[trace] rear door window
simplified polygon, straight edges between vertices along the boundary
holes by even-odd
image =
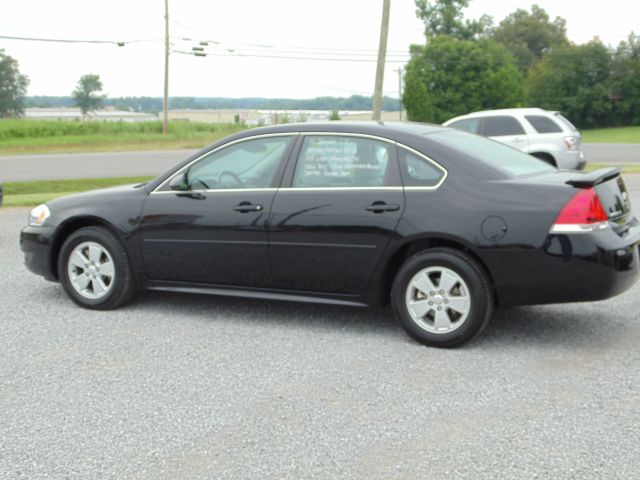
[[[305,138],[299,155],[292,184],[294,188],[378,187],[383,186],[387,183],[387,173],[390,166],[392,144],[367,138],[344,136],[323,136],[310,135]]]
[[[482,135],[491,137],[517,135],[521,135],[525,134],[523,127],[517,119],[511,116],[491,116],[484,118]]]
[[[562,129],[557,123],[550,118],[540,115],[526,115],[525,117],[526,119],[538,133],[561,133]]]

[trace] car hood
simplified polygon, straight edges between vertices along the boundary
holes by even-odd
[[[99,204],[104,205],[104,202],[109,202],[121,199],[125,199],[135,197],[141,197],[146,193],[140,183],[99,189],[63,196],[59,197],[47,202],[48,206],[53,209],[76,207],[84,205]]]

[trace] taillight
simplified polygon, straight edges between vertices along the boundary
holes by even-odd
[[[566,149],[569,150],[573,150],[577,149],[579,138],[574,136],[567,136],[569,137],[564,137],[564,141]]]
[[[608,217],[594,188],[589,188],[580,191],[574,195],[564,207],[559,214],[551,229],[550,233],[573,233],[590,232],[605,229],[609,227]]]

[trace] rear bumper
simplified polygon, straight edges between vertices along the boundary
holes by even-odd
[[[21,231],[20,238],[20,246],[23,253],[25,264],[30,271],[42,276],[51,281],[57,281],[54,271],[54,267],[51,257],[51,241],[55,229],[50,227],[43,226],[39,227],[27,226]]]
[[[494,277],[499,302],[503,305],[522,305],[593,301],[607,299],[622,293],[634,285],[640,276],[640,225],[635,225],[622,237],[611,229],[604,231],[585,234],[566,234],[550,235],[542,248],[519,252],[509,258],[502,258],[503,266],[497,268],[498,272]],[[506,272],[504,263],[509,264]]]
[[[586,165],[586,160],[584,154],[581,150],[575,151],[568,151],[564,151],[558,152],[555,155],[557,167],[561,169],[576,170],[583,170]]]

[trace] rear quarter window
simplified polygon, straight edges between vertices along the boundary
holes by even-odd
[[[555,121],[550,118],[540,115],[526,115],[525,118],[538,133],[561,133],[562,129]]]
[[[556,112],[554,115],[556,119],[557,119],[562,123],[568,127],[570,131],[577,131],[577,128],[567,119],[562,115],[560,113]]]
[[[444,169],[435,163],[404,148],[399,148],[398,151],[402,177],[404,185],[408,187],[434,187],[439,185],[446,173]]]

